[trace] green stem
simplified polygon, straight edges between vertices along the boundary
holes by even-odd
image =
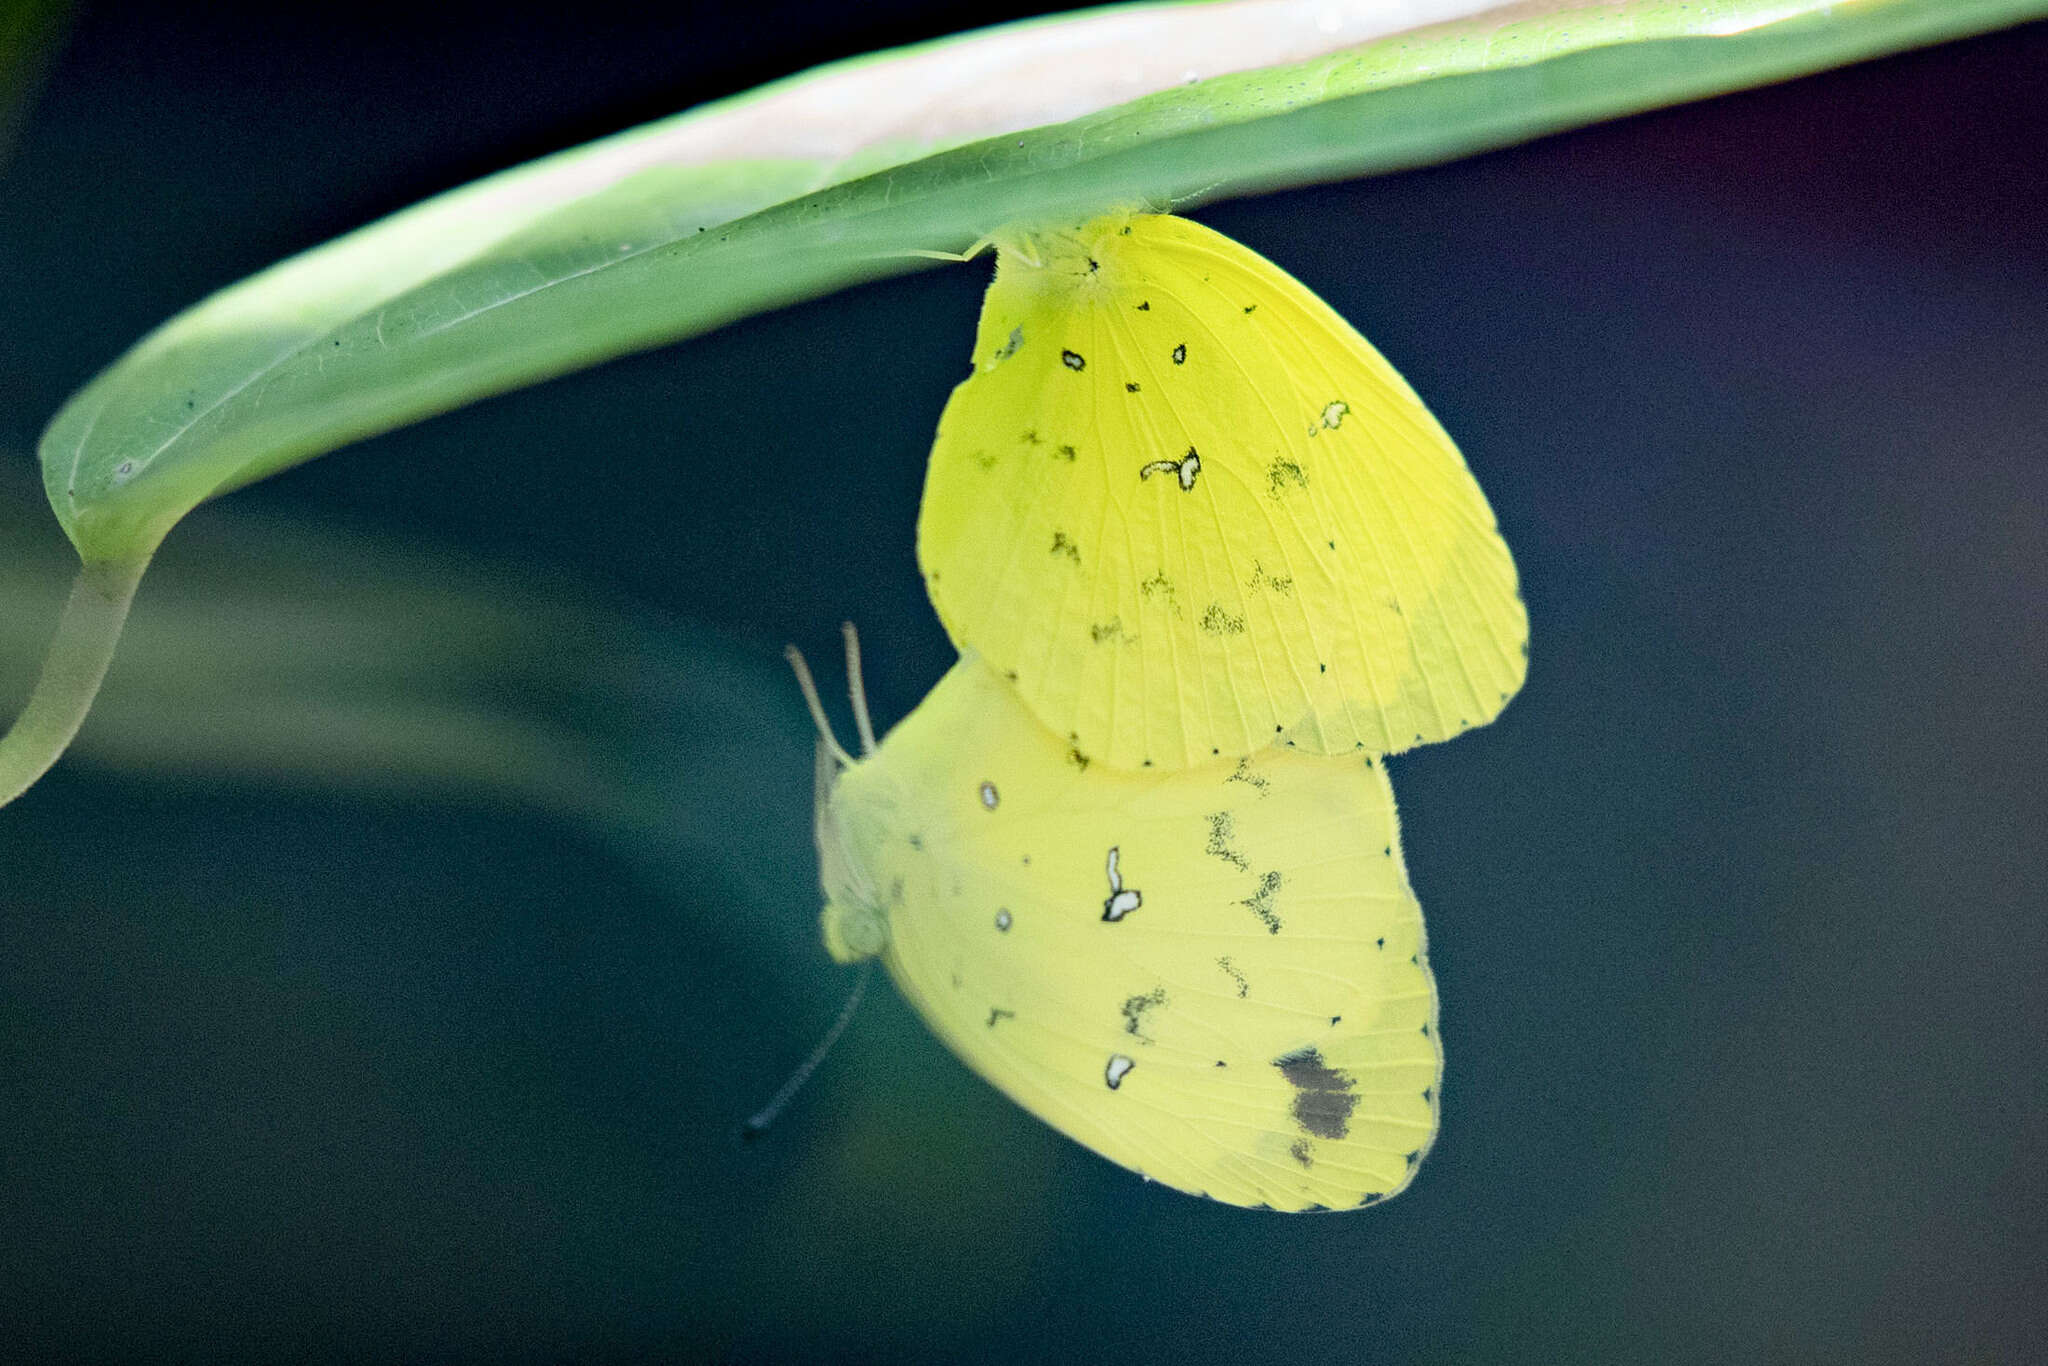
[[[42,673],[22,713],[0,741],[0,807],[10,803],[35,783],[57,760],[76,735],[103,681],[149,556],[132,563],[86,564],[81,570],[62,615]]]

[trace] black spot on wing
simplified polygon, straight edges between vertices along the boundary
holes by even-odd
[[[1264,873],[1259,887],[1252,897],[1243,900],[1238,903],[1252,911],[1266,927],[1270,934],[1279,934],[1281,927],[1281,922],[1274,908],[1274,899],[1282,883],[1282,875],[1277,869]]]
[[[1231,811],[1214,812],[1209,815],[1209,834],[1205,849],[1205,853],[1223,860],[1241,871],[1248,869],[1248,861],[1229,845],[1234,835],[1234,819]]]
[[[1254,560],[1252,575],[1246,586],[1251,591],[1269,591],[1283,596],[1290,595],[1294,584],[1293,576],[1274,576],[1265,571],[1261,562]]]
[[[1143,1018],[1146,1011],[1165,1004],[1168,998],[1163,986],[1156,986],[1150,992],[1126,998],[1121,1007],[1125,1032],[1148,1044],[1153,1040],[1143,1032]]]
[[[1341,1140],[1347,1135],[1349,1120],[1357,1104],[1353,1077],[1327,1066],[1317,1049],[1311,1047],[1286,1054],[1273,1061],[1296,1093],[1292,1111],[1296,1123],[1308,1136]]]
[[[1201,629],[1212,635],[1242,635],[1246,629],[1245,615],[1228,613],[1221,604],[1211,602],[1199,622]]]
[[[1063,556],[1076,565],[1080,563],[1078,547],[1063,531],[1054,531],[1049,553],[1056,556]]]
[[[1270,462],[1267,468],[1267,475],[1270,495],[1277,498],[1283,494],[1290,485],[1295,488],[1305,488],[1307,480],[1305,472],[1299,463],[1282,457]]]

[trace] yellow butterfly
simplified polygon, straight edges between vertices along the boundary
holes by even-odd
[[[819,731],[817,816],[826,946],[840,963],[876,956],[932,1029],[971,1067],[1034,1114],[1102,1155],[1171,1187],[1234,1204],[1295,1210],[1372,1204],[1404,1188],[1435,1136],[1442,1060],[1421,912],[1404,872],[1393,796],[1383,765],[1369,756],[1313,757],[1276,749],[1174,773],[1121,772],[1079,761],[981,660],[965,656],[877,749],[860,694],[857,650],[848,628],[849,673],[865,755],[856,760],[833,740],[802,659],[791,653]]]
[[[972,375],[957,387],[939,423],[920,515],[918,550],[931,598],[957,647],[977,653],[1013,684],[1032,711],[1080,753],[1118,767],[1180,768],[1285,742],[1311,752],[1395,752],[1488,722],[1522,685],[1528,627],[1512,560],[1486,501],[1443,428],[1369,343],[1305,287],[1246,248],[1184,218],[1121,211],[1077,226],[998,234],[998,269],[983,306]]]

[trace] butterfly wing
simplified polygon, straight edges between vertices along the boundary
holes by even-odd
[[[1246,248],[1183,218],[1126,213],[1005,249],[984,306],[972,375],[953,392],[935,440],[920,518],[919,554],[932,598],[953,639],[1007,675],[1039,718],[1086,754],[1119,767],[1181,767],[1286,741],[1311,752],[1395,752],[1488,722],[1521,686],[1527,625],[1512,561],[1489,507],[1453,443],[1405,382],[1356,331],[1299,283]]]
[[[1079,765],[988,667],[966,658],[867,760],[844,774],[833,796],[840,832],[887,908],[887,971],[939,1036],[975,1070],[1030,1111],[1104,1156],[1175,1188],[1239,1205],[1348,1208],[1384,1198],[1404,1187],[1435,1134],[1441,1058],[1421,914],[1404,872],[1391,787],[1377,760],[1317,758],[1277,750],[1168,776]]]

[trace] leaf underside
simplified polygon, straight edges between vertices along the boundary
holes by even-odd
[[[1411,4],[1438,23],[1387,33],[1384,3],[1226,2],[1127,6],[1010,26],[828,67],[480,181],[282,263],[208,299],[145,338],[61,409],[41,442],[46,493],[86,564],[145,560],[173,524],[199,502],[351,442],[498,393],[866,280],[931,265],[912,251],[961,251],[1000,224],[1134,203],[1175,206],[1434,163],[1610,117],[1770,81],[2043,16],[2048,0],[1705,0],[1594,4],[1552,0],[1481,9],[1469,0]]]

